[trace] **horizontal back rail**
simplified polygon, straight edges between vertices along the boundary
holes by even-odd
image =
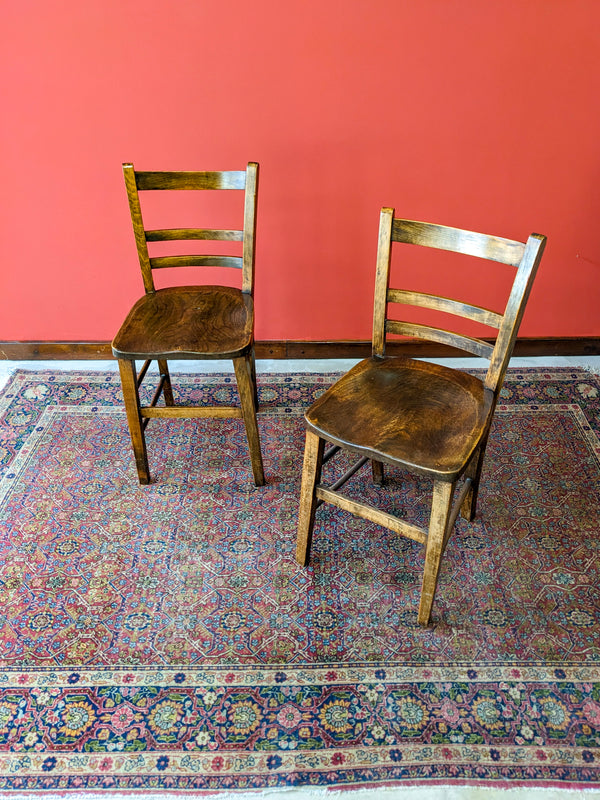
[[[471,353],[476,356],[491,359],[494,347],[483,340],[473,338],[438,328],[414,323],[402,322],[386,319],[385,326],[386,333],[395,334],[433,341],[451,346]]]
[[[392,226],[392,241],[451,251],[508,264],[517,267],[520,263],[526,247],[523,243],[502,238],[429,223],[394,218]]]
[[[388,289],[387,294],[387,301],[390,302],[426,308],[463,317],[498,329],[502,322],[503,317],[495,312],[481,307],[463,303],[452,299],[434,295],[406,290]]]
[[[239,230],[227,230],[184,228],[166,229],[146,230],[146,240],[154,242],[159,241],[190,240],[231,241],[243,241],[243,231]]]
[[[246,171],[204,172],[172,172],[142,171],[135,174],[137,188],[141,191],[153,190],[244,190],[246,185]]]
[[[242,269],[243,263],[242,257],[232,256],[208,255],[185,255],[183,256],[167,256],[150,258],[149,262],[152,269],[176,268],[181,267],[224,267]]]

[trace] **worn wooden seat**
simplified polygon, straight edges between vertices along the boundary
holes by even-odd
[[[375,356],[359,363],[314,404],[306,414],[307,427],[329,441],[369,459],[403,466],[416,473],[447,480],[456,478],[477,445],[491,409],[491,392],[486,393],[481,381],[472,376],[440,365],[416,361],[402,357],[383,358]]]
[[[191,359],[209,356],[217,358],[232,358],[252,345],[253,329],[253,301],[251,296],[231,287],[211,286],[168,287],[144,296],[138,300],[129,313],[113,342],[113,352],[118,357],[126,357],[147,358],[149,353],[167,359]]]
[[[255,485],[265,484],[256,415],[258,408],[254,353],[254,249],[258,176],[258,165],[250,162],[245,171],[211,172],[136,172],[131,164],[125,164],[123,168],[140,264],[146,292],[133,306],[112,343],[113,354],[118,359],[129,426],[140,483],[147,484],[150,478],[144,430],[150,418],[214,417],[243,417],[246,428]],[[243,230],[229,230],[192,228],[148,230],[144,228],[139,192],[155,190],[239,190],[245,193]],[[168,359],[220,359],[233,359],[241,406],[191,406],[175,405],[168,366]],[[242,270],[241,289],[219,285],[179,286],[155,289],[153,269],[187,266],[235,267]],[[183,255],[150,257],[148,243],[180,240],[241,242],[242,255]],[[153,359],[158,362],[160,377],[151,405],[141,406],[138,390]],[[144,364],[138,375],[135,360],[143,360]],[[164,407],[157,404],[161,394],[164,398]]]
[[[393,209],[385,208],[381,211],[375,294],[372,356],[359,363],[319,398],[305,414],[306,438],[298,527],[297,561],[307,565],[317,507],[326,501],[425,545],[425,562],[418,622],[425,626],[429,621],[443,552],[459,512],[468,520],[474,519],[480,476],[491,422],[524,309],[545,244],[545,237],[533,233],[526,244],[431,224],[395,219]],[[506,264],[515,269],[514,282],[503,312],[497,312],[444,297],[389,287],[392,243],[411,244],[457,252]],[[433,496],[429,526],[426,530],[367,504],[351,499],[338,490],[366,463],[371,462],[375,483],[383,483],[385,463],[433,479]],[[440,341],[491,361],[484,380],[457,369],[385,353],[387,333]],[[416,306],[477,321],[497,330],[496,344],[433,326],[388,318],[388,305]],[[359,455],[358,461],[330,487],[321,483],[322,464],[342,449]],[[325,453],[325,442],[334,445]],[[462,484],[454,500],[459,480]]]

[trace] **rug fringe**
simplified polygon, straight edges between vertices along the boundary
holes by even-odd
[[[10,800],[98,800],[101,796],[109,800],[191,800],[204,798],[210,800],[377,800],[472,800],[600,800],[600,789],[578,789],[531,787],[451,786],[431,786],[417,786],[357,788],[353,786],[343,787],[300,788],[292,787],[286,788],[260,789],[252,791],[203,791],[148,793],[144,791],[125,793],[113,793],[109,790],[99,790],[95,792],[73,793],[69,792],[48,794],[41,792],[22,794],[10,794]]]
[[[600,366],[593,363],[582,365],[582,369],[587,372],[600,377]]]

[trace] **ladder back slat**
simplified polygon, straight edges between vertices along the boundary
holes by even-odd
[[[395,219],[393,223],[392,236],[393,241],[441,249],[492,260],[517,267],[522,259],[525,248],[523,243],[499,237],[433,224],[401,219]]]
[[[416,306],[439,311],[467,318],[498,329],[503,321],[503,316],[485,308],[464,303],[452,299],[434,295],[406,290],[388,289],[387,296],[387,301],[396,303]]]
[[[146,241],[200,240],[223,241],[243,241],[243,231],[239,230],[226,230],[183,228],[176,229],[166,229],[146,230]]]
[[[387,320],[385,328],[387,333],[396,334],[434,341],[461,349],[483,358],[490,359],[493,352],[493,346],[484,341],[434,327],[419,324]]]
[[[155,171],[136,171],[135,176],[138,190],[217,190],[244,189],[246,184],[246,171],[205,172],[185,171],[181,172]]]
[[[207,267],[209,266],[242,269],[243,263],[242,257],[213,255],[185,255],[183,256],[167,256],[150,258],[150,264],[153,269],[157,269],[183,267]]]

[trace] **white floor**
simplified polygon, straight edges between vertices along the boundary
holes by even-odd
[[[266,373],[331,372],[346,371],[359,361],[352,359],[306,359],[300,360],[291,359],[287,360],[257,360],[257,376]],[[33,371],[46,369],[73,370],[118,371],[116,360],[48,361],[12,361],[2,360],[0,364],[0,389],[4,385],[9,375],[17,369],[24,369]],[[600,356],[588,356],[586,357],[543,357],[513,358],[510,364],[511,368],[538,367],[579,367],[600,373]],[[233,372],[232,361],[172,361],[172,371],[197,373],[208,372]],[[425,359],[461,368],[487,367],[488,363],[485,359],[471,358]],[[156,368],[154,363],[150,369]]]
[[[562,789],[490,789],[482,787],[454,786],[450,787],[436,786],[432,787],[406,787],[398,789],[355,789],[351,791],[319,789],[284,789],[253,792],[220,792],[211,796],[218,800],[256,800],[260,797],[270,800],[306,800],[310,798],[354,800],[457,800],[566,800],[578,798],[585,800],[600,800],[600,790],[571,791]],[[344,359],[324,360],[279,360],[257,361],[257,375],[269,373],[326,372],[345,371],[355,364],[356,360]],[[111,371],[117,370],[116,361],[0,361],[0,388],[4,386],[10,374],[16,369],[39,370],[45,369]],[[600,374],[600,356],[574,357],[514,358],[511,362],[512,368],[537,367],[580,367]],[[173,363],[172,372],[233,372],[231,361],[182,361]],[[477,358],[439,360],[455,367],[486,367],[488,362]],[[167,795],[142,795],[143,800],[167,800]],[[178,796],[169,793],[168,800],[173,800]],[[19,800],[19,796],[13,795],[12,800]]]

